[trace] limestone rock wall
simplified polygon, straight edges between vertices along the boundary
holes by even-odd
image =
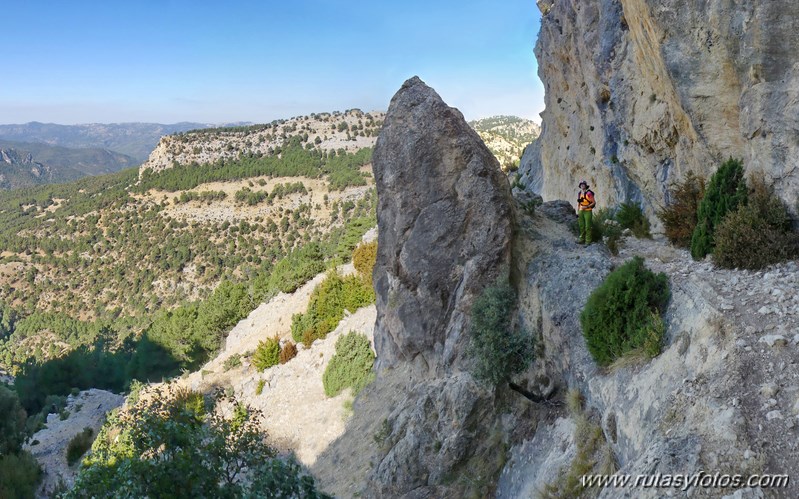
[[[585,178],[597,194],[599,207],[629,200],[641,202],[650,216],[667,202],[667,187],[691,170],[709,177],[728,156],[742,158],[748,172],[762,171],[791,208],[795,209],[799,176],[799,4],[791,1],[751,2],[731,0],[708,0],[697,3],[683,0],[558,0],[545,9],[535,51],[546,92],[541,138],[525,151],[520,170],[522,181],[548,200],[575,198],[578,180]]]

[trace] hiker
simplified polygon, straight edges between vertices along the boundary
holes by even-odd
[[[589,188],[589,186],[585,180],[581,180],[579,184],[580,191],[578,194],[578,207],[579,237],[578,244],[584,244],[588,245],[592,243],[592,209],[596,206],[594,194]]]

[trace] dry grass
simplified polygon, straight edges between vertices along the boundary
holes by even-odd
[[[552,499],[586,497],[594,497],[599,494],[600,489],[585,489],[580,482],[581,477],[587,474],[611,474],[617,472],[617,464],[610,444],[606,441],[601,426],[591,419],[584,409],[584,399],[579,390],[571,389],[566,396],[566,404],[570,414],[576,423],[574,438],[576,446],[576,453],[569,466],[562,469],[557,480],[546,485],[543,489],[538,491],[539,497],[543,499]]]
[[[624,369],[638,367],[644,364],[652,358],[646,353],[645,348],[636,348],[624,354],[607,367],[607,372],[612,374]]]

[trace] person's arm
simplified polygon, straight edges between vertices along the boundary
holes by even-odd
[[[590,202],[590,205],[586,207],[589,209],[593,209],[596,205],[595,200],[595,196],[593,195],[589,195],[588,198]]]

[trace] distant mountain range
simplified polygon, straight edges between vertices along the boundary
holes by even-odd
[[[140,162],[127,155],[100,148],[69,148],[39,143],[16,142],[0,140],[0,190],[13,189],[43,184],[64,182],[77,179],[85,176],[112,173],[135,165]]]
[[[49,123],[31,122],[23,124],[0,125],[0,140],[34,143],[42,143],[71,148],[102,148],[129,156],[140,162],[145,161],[162,136],[195,129],[221,126],[201,123],[184,122],[173,124],[141,123],[90,124],[70,125],[62,125]],[[244,123],[230,123],[222,126],[236,126]]]

